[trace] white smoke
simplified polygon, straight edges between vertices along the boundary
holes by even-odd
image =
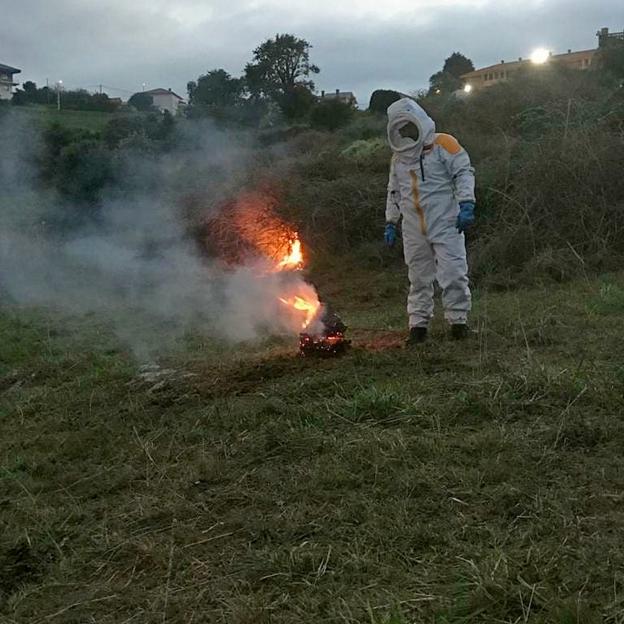
[[[68,313],[94,313],[112,322],[119,337],[128,342],[138,356],[147,358],[190,329],[233,342],[253,340],[269,335],[297,334],[301,321],[278,300],[286,287],[305,288],[302,278],[295,274],[284,275],[263,271],[258,264],[227,270],[204,256],[190,233],[179,199],[184,193],[198,193],[210,199],[205,210],[213,210],[225,193],[236,191],[236,181],[243,179],[251,154],[247,139],[227,135],[208,124],[193,124],[192,147],[157,157],[130,151],[124,153],[124,184],[106,191],[97,217],[75,227],[72,220],[81,223],[80,208],[43,190],[33,163],[40,150],[40,136],[18,115],[11,114],[0,120],[0,298],[13,304],[46,307]],[[70,225],[65,229],[52,226],[60,220]]]

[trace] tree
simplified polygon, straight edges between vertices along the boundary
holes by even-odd
[[[284,93],[276,98],[276,102],[280,110],[285,118],[292,121],[304,118],[310,111],[314,105],[316,98],[312,92],[308,87],[301,85],[295,85]]]
[[[312,127],[332,131],[332,132],[348,124],[353,117],[355,110],[352,105],[342,102],[334,97],[330,99],[322,100],[316,105],[312,111],[310,120]]]
[[[430,84],[429,95],[449,94],[463,87],[464,83],[462,76],[467,73],[475,70],[472,61],[459,52],[453,52],[445,61],[442,70],[434,74],[430,78]]]
[[[320,71],[317,66],[310,63],[309,54],[311,46],[307,41],[288,34],[278,35],[273,39],[269,39],[254,50],[253,61],[245,67],[245,80],[247,88],[252,96],[257,99],[268,97],[276,101],[284,113],[292,108],[292,98],[301,98],[301,89],[313,92],[314,84],[309,78],[311,74],[316,74]]]
[[[93,94],[84,89],[71,90],[63,91],[62,100],[62,105],[64,109],[107,112],[114,112],[118,107],[118,101],[110,99],[106,93],[97,93]],[[22,89],[18,89],[13,96],[12,103],[17,105],[34,104],[50,104],[56,102],[56,93],[47,87],[39,89],[35,83],[31,81],[27,81],[22,85]]]
[[[98,93],[92,94],[83,89],[72,90],[64,91],[62,97],[62,105],[65,109],[89,111],[110,112],[114,112],[118,107],[118,103],[110,99],[106,93]]]
[[[475,68],[473,63],[469,58],[458,52],[453,52],[445,61],[442,71],[447,73],[459,79],[465,74],[474,71]]]
[[[129,98],[128,104],[134,108],[138,111],[143,112],[148,112],[153,110],[153,97],[150,95],[142,92],[140,93],[136,93]]]
[[[22,88],[15,91],[13,95],[12,103],[17,105],[34,104],[41,104],[48,103],[50,100],[49,90],[47,86],[39,90],[36,83],[31,81],[26,81],[22,84]]]
[[[208,72],[198,78],[197,82],[193,81],[189,82],[187,86],[189,97],[189,102],[191,106],[206,106],[223,108],[239,104],[244,90],[244,81],[239,78],[233,78],[228,72],[223,69],[216,69]]]
[[[460,89],[462,85],[462,81],[446,71],[440,71],[430,77],[430,84],[429,95],[433,95],[448,94]]]
[[[380,114],[386,114],[388,107],[403,97],[399,92],[391,90],[375,90],[371,96],[369,107],[369,111]]]
[[[25,94],[34,100],[38,91],[36,83],[32,81],[25,81],[22,86],[22,88]]]

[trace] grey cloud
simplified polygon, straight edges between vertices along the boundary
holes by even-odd
[[[62,79],[70,86],[110,85],[131,91],[139,89],[142,81],[152,86],[172,87],[183,95],[187,81],[210,68],[223,67],[235,75],[241,72],[253,49],[261,40],[278,32],[294,32],[314,43],[313,56],[322,69],[316,86],[328,90],[337,88],[354,90],[364,105],[372,89],[383,86],[410,92],[426,86],[429,76],[439,69],[446,55],[457,49],[471,57],[478,66],[527,55],[535,45],[546,45],[558,51],[594,47],[596,30],[602,26],[621,27],[621,0],[613,0],[591,3],[586,0],[547,0],[522,3],[485,1],[475,2],[474,6],[441,4],[436,10],[417,2],[405,3],[411,8],[402,15],[396,12],[382,19],[355,12],[349,18],[343,4],[340,13],[327,10],[314,14],[297,3],[274,1],[268,10],[265,2],[219,0],[209,3],[192,0],[138,2],[57,0],[52,4],[43,0],[25,0],[7,10],[0,25],[3,61],[23,68],[23,79]]]

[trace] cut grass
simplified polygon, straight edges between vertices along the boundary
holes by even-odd
[[[516,293],[477,293],[474,321],[479,337],[461,344],[448,340],[443,322],[436,318],[431,343],[416,351],[402,350],[404,277],[390,268],[354,274],[351,280],[336,283],[335,272],[316,275],[321,289],[352,328],[353,350],[338,360],[299,360],[293,343],[269,343],[236,350],[213,349],[205,339],[162,359],[162,366],[178,372],[159,378],[146,376],[94,319],[61,319],[40,313],[6,309],[0,321],[0,622],[209,622],[248,623],[325,622],[391,624],[430,623],[616,623],[624,621],[624,563],[622,494],[624,490],[623,347],[624,313],[617,308],[624,276]]]

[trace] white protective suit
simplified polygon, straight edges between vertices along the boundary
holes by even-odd
[[[404,97],[388,108],[388,136],[390,145],[394,153],[391,164],[385,220],[396,225],[402,216],[402,230],[405,261],[408,267],[410,286],[407,306],[410,327],[427,327],[433,315],[434,279],[441,286],[446,320],[452,324],[465,324],[471,307],[471,294],[469,286],[464,233],[458,233],[456,226],[460,201],[475,201],[474,186],[474,173],[468,154],[451,135],[435,133],[435,123],[415,101]],[[400,135],[398,130],[409,122],[416,124],[420,132],[418,142]]]

